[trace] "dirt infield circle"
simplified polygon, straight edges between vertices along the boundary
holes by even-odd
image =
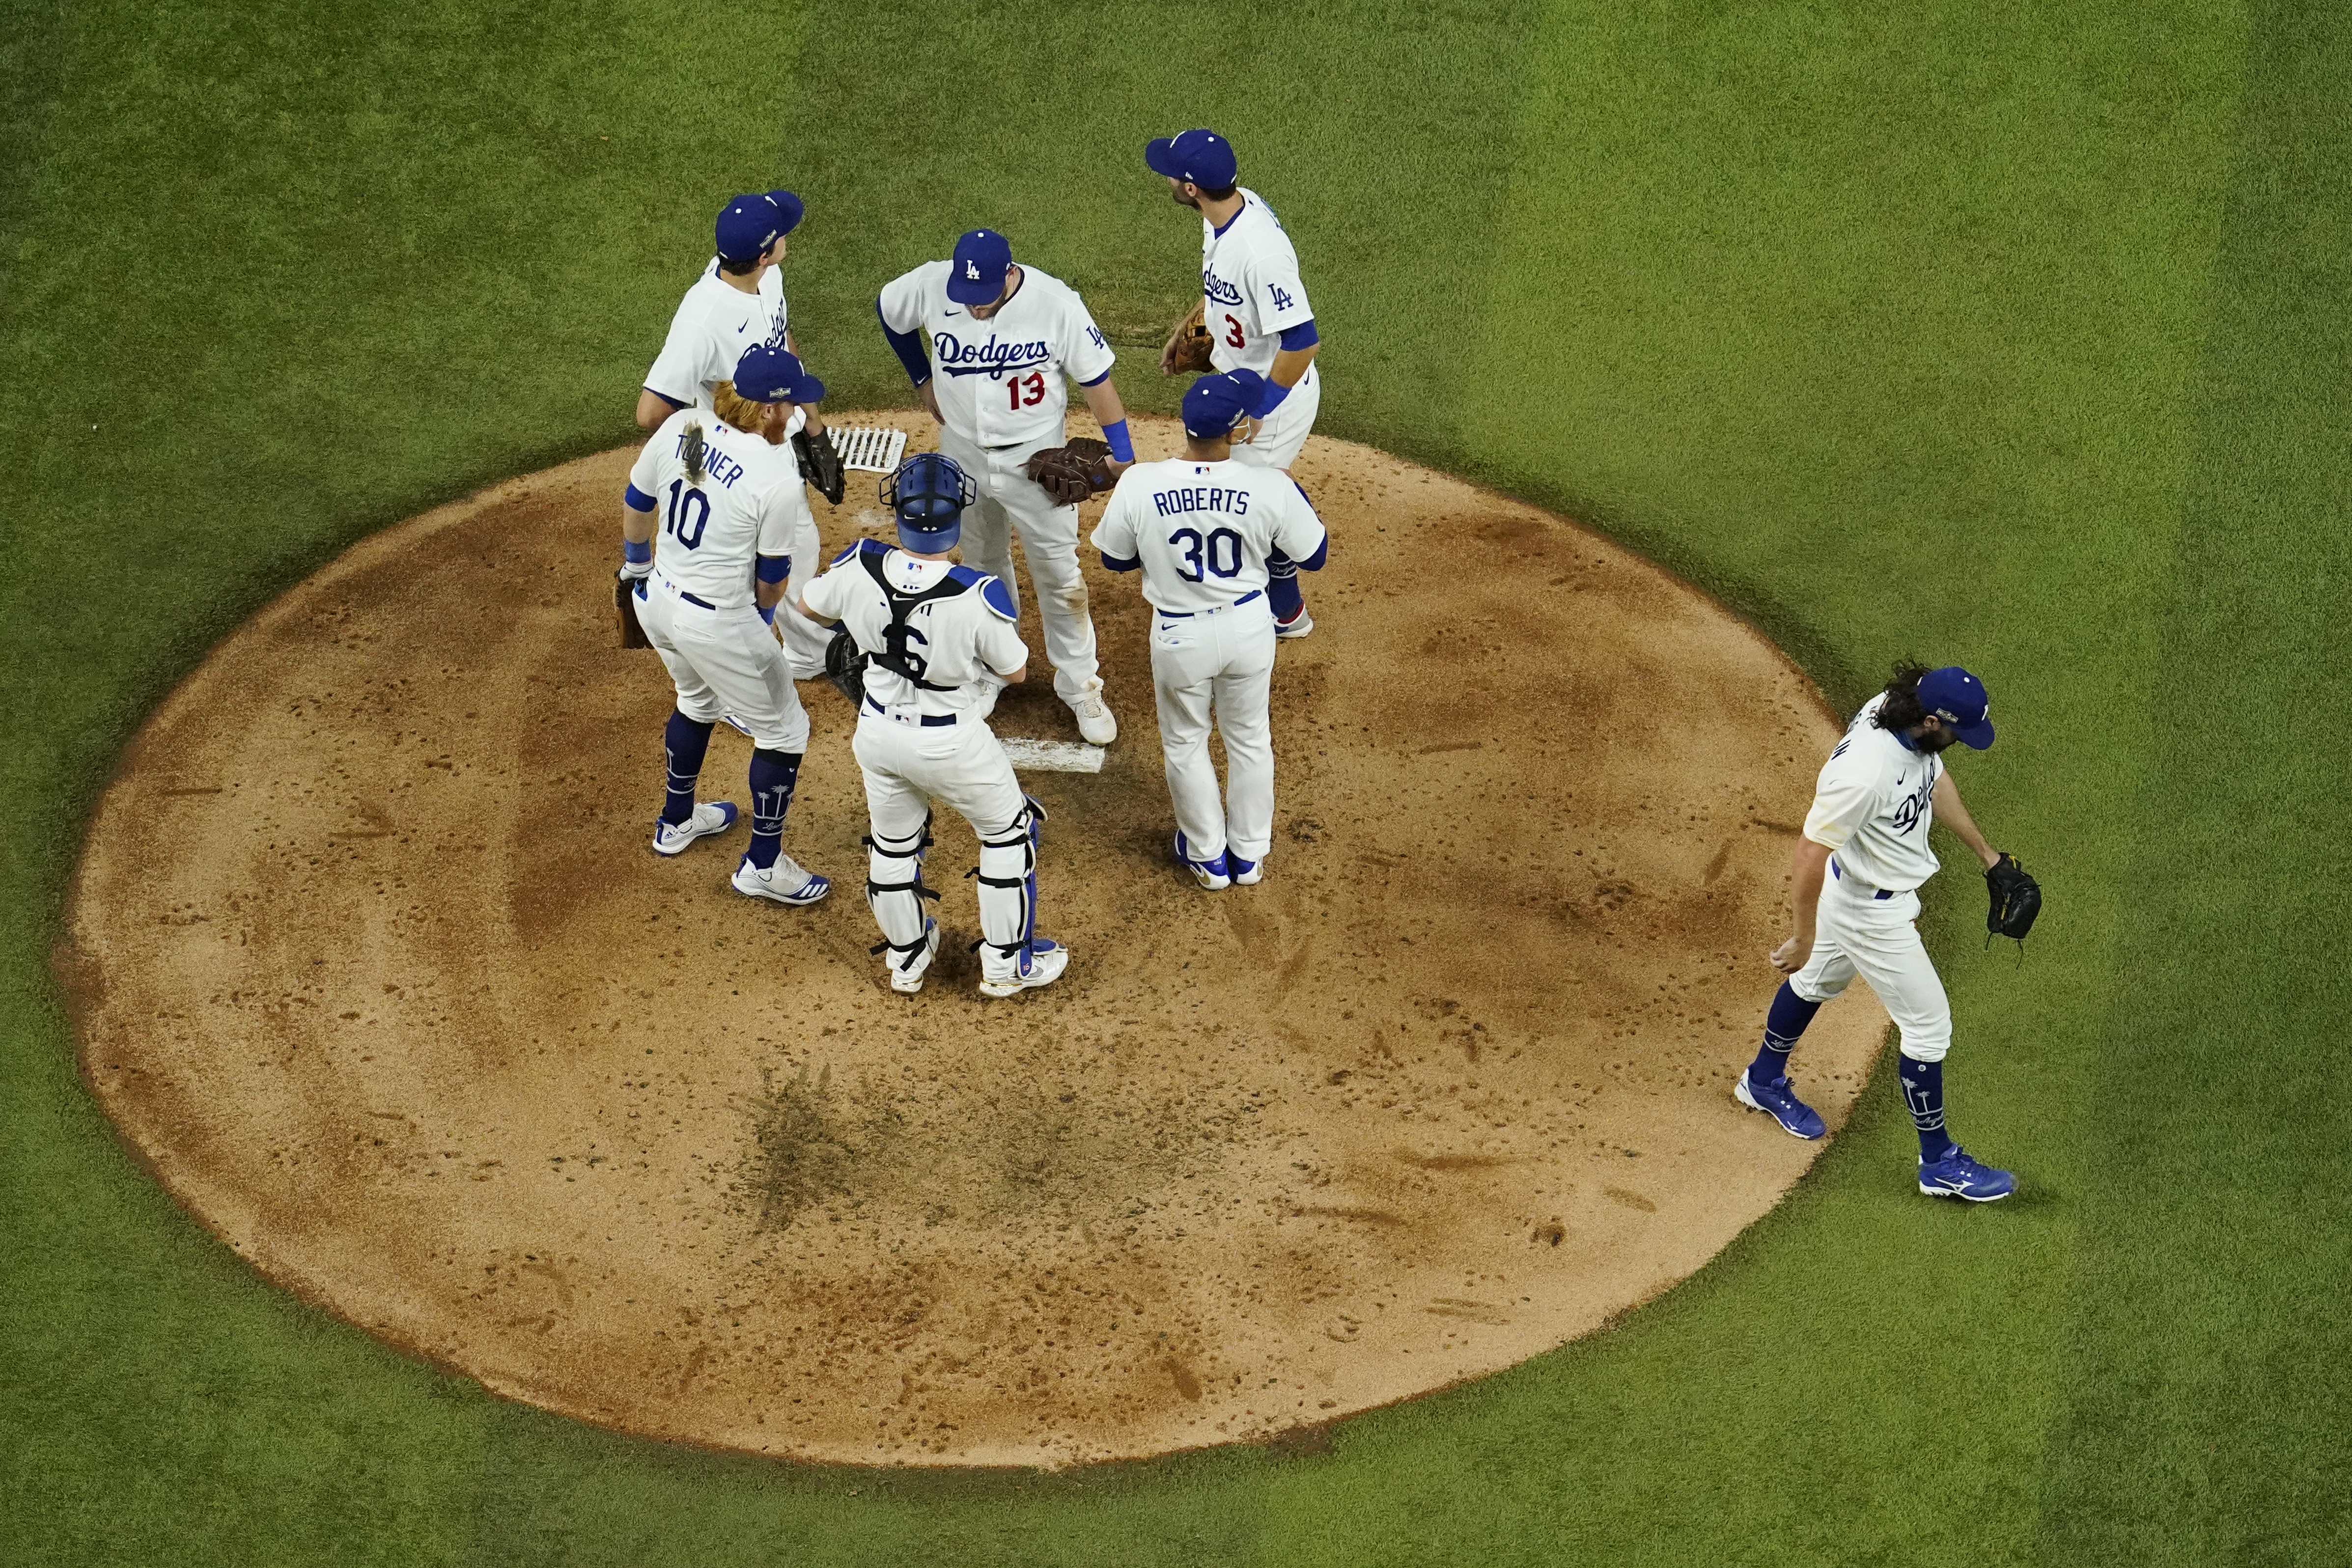
[[[388,1342],[520,1399],[617,1429],[758,1453],[860,1464],[1056,1465],[1265,1438],[1494,1372],[1580,1335],[1690,1274],[1778,1199],[1815,1153],[1728,1099],[1763,1009],[1789,846],[1833,721],[1798,671],[1720,606],[1585,530],[1371,450],[1315,438],[1298,468],[1336,540],[1311,593],[1316,634],[1282,650],[1275,679],[1278,831],[1263,886],[1206,895],[1171,867],[1142,614],[1132,579],[1088,574],[1119,735],[1100,774],[1031,774],[1046,807],[1040,925],[1076,952],[1065,982],[1011,1002],[977,997],[970,831],[945,822],[929,866],[951,940],[919,997],[887,991],[862,899],[864,816],[847,703],[820,682],[802,688],[815,726],[786,846],[839,886],[807,911],[746,901],[727,888],[743,831],[666,861],[648,851],[670,690],[654,657],[614,646],[608,583],[626,451],[521,479],[371,537],[218,647],[152,719],[99,808],[59,952],[93,1093],[177,1200],[268,1278]],[[1885,1023],[1859,988],[1809,1034],[1807,1088],[1840,1126]],[[998,734],[1076,739],[1042,678],[1001,705]],[[743,801],[748,742],[721,729],[703,793]],[[818,518],[829,550],[883,523],[866,488]],[[1142,421],[1146,453],[1174,450],[1172,426]]]

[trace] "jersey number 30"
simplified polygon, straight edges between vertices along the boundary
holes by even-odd
[[[688,489],[682,479],[669,486],[665,531],[677,540],[682,548],[690,551],[698,547],[709,521],[710,504],[706,494],[698,489]]]
[[[1203,580],[1204,573],[1223,578],[1232,578],[1239,574],[1242,559],[1242,544],[1238,536],[1233,530],[1219,528],[1212,531],[1205,538],[1198,531],[1188,528],[1176,531],[1169,536],[1170,546],[1180,549],[1190,570],[1179,572],[1185,580],[1197,583]]]

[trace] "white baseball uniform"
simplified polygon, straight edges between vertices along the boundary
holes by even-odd
[[[1217,372],[1245,368],[1268,376],[1280,348],[1279,334],[1311,320],[1314,315],[1301,280],[1295,247],[1270,206],[1253,191],[1242,188],[1243,207],[1221,230],[1203,218],[1202,269],[1203,321],[1213,337],[1212,365]],[[1297,458],[1319,408],[1319,373],[1313,363],[1261,427],[1255,440],[1234,447],[1234,461],[1286,469]]]
[[[761,344],[787,348],[787,305],[783,295],[781,268],[772,265],[764,271],[753,294],[734,288],[720,272],[715,256],[696,282],[684,293],[661,351],[646,376],[645,387],[683,406],[712,407],[712,391],[720,382],[731,382],[743,352]]]
[[[789,446],[771,446],[761,436],[739,431],[702,408],[675,411],[647,442],[629,476],[632,488],[653,500],[656,521],[653,571],[638,586],[640,622],[677,685],[678,711],[696,722],[735,721],[761,747],[794,754],[806,751],[809,728],[783,650],[758,614],[754,588],[756,557],[786,558],[817,550],[814,526],[795,458]],[[702,476],[690,474],[685,459],[688,426],[699,426],[704,444]]]
[[[1058,694],[1069,700],[1089,689],[1098,677],[1097,646],[1077,558],[1078,509],[1058,505],[1024,472],[1031,453],[1066,441],[1066,374],[1087,385],[1109,374],[1115,356],[1075,289],[1038,268],[1023,265],[1019,288],[987,321],[976,321],[945,293],[951,263],[940,259],[894,279],[879,294],[879,312],[886,326],[901,334],[921,329],[929,335],[932,383],[943,426],[940,447],[974,480],[980,500],[962,513],[962,554],[980,572],[997,577],[1019,604],[1011,559],[1011,532],[1017,528],[1037,594],[1044,639]]]
[[[1295,562],[1312,560],[1326,543],[1325,529],[1303,492],[1285,473],[1233,460],[1203,464],[1181,458],[1138,464],[1122,474],[1090,541],[1109,562],[1140,561],[1144,596],[1155,609],[1151,657],[1165,771],[1177,822],[1194,858],[1210,861],[1229,847],[1243,859],[1263,860],[1270,847],[1274,809],[1274,765],[1267,698],[1276,640],[1265,595],[1267,555],[1277,549]],[[1207,744],[1213,721],[1224,738],[1228,784],[1223,805]]]
[[[1024,795],[1009,759],[982,716],[999,677],[1017,670],[1028,660],[1009,596],[999,581],[961,564],[920,560],[869,539],[847,549],[807,589],[803,599],[814,616],[845,625],[869,659],[852,749],[864,774],[870,820],[869,902],[887,942],[911,955],[925,940],[919,871],[932,801],[947,804],[965,816],[982,842],[979,900],[982,935],[994,951],[1024,941],[1034,925],[1034,855]],[[894,618],[890,591],[920,598]]]
[[[1800,998],[1817,1003],[1840,994],[1858,973],[1868,983],[1900,1028],[1902,1054],[1918,1061],[1940,1061],[1948,1051],[1952,1025],[1948,1000],[1916,927],[1920,904],[1916,889],[1939,868],[1929,842],[1934,787],[1944,768],[1939,757],[1912,750],[1901,737],[1871,722],[1885,700],[1883,694],[1863,707],[1821,771],[1803,836],[1832,851],[1821,898],[1812,954],[1789,984]]]

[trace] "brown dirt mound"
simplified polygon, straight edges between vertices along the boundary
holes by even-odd
[[[1034,774],[1051,817],[1042,864],[1043,926],[1076,953],[1064,983],[1010,1003],[975,996],[968,829],[948,822],[930,862],[953,957],[919,998],[887,991],[861,899],[863,815],[846,702],[818,682],[802,689],[816,726],[786,845],[841,888],[814,910],[752,904],[726,888],[743,831],[667,862],[648,852],[669,690],[656,660],[613,647],[607,586],[625,451],[520,479],[371,538],[228,638],[157,712],[103,800],[77,885],[62,971],[79,998],[87,1079],[175,1197],[268,1277],[387,1340],[518,1398],[622,1429],[751,1451],[863,1463],[1059,1464],[1263,1437],[1493,1372],[1585,1332],[1692,1272],[1776,1200],[1814,1154],[1728,1100],[1767,999],[1787,850],[1833,722],[1801,676],[1760,637],[1696,592],[1579,527],[1370,450],[1317,438],[1299,467],[1337,541],[1310,593],[1318,629],[1277,665],[1278,834],[1264,886],[1208,896],[1171,868],[1141,606],[1130,579],[1091,578],[1120,738],[1100,775]],[[1885,1025],[1860,991],[1809,1035],[1807,1085],[1839,1126]],[[999,734],[1076,738],[1042,678],[1002,705]],[[748,743],[721,729],[703,779],[740,803]],[[829,550],[883,521],[867,490],[821,521]],[[1173,450],[1172,426],[1142,421],[1147,450]]]

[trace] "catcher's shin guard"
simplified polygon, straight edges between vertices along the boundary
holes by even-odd
[[[940,897],[922,883],[920,872],[924,852],[932,843],[928,815],[921,828],[902,839],[870,833],[864,840],[869,850],[869,875],[866,886],[869,906],[885,940],[872,951],[890,950],[893,968],[903,968],[926,944],[926,921],[921,900]]]
[[[982,934],[982,942],[1000,961],[1011,961],[1027,947],[1034,933],[1037,900],[1036,882],[1036,847],[1046,813],[1033,798],[1024,796],[1024,811],[1000,837],[981,839],[980,865],[972,874],[980,883],[978,897]]]

